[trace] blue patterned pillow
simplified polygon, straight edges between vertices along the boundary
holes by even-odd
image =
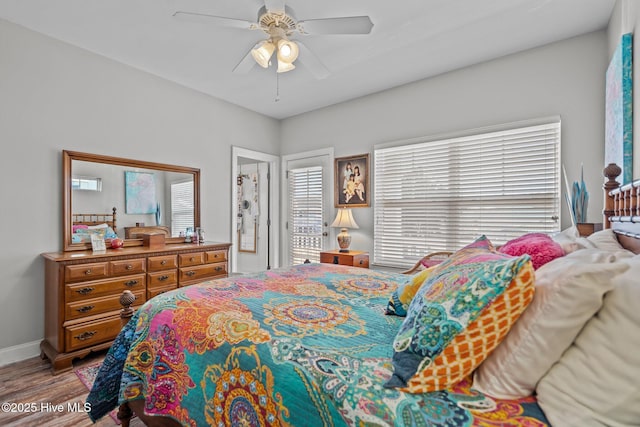
[[[439,265],[418,291],[409,307],[407,315],[397,334],[393,344],[395,352],[393,358],[394,374],[384,386],[389,387],[404,387],[415,373],[424,369],[446,348],[448,344],[482,313],[485,308],[496,298],[503,293],[510,283],[530,260],[528,255],[515,257],[495,252],[489,240],[484,235],[473,243],[460,250]]]

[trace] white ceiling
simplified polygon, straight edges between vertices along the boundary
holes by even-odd
[[[317,79],[305,68],[302,53],[297,69],[277,75],[273,66],[266,70],[256,65],[248,74],[235,74],[231,71],[256,42],[265,38],[263,32],[221,27],[178,20],[171,15],[178,10],[202,13],[254,21],[264,0],[0,0],[0,17],[33,30],[199,91],[278,119],[284,118],[516,52],[574,36],[605,28],[616,0],[326,0],[320,1],[289,0],[287,4],[299,20],[347,16],[368,15],[375,24],[370,35],[349,35],[297,36],[331,71],[326,79]]]

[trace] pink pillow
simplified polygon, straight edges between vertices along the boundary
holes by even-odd
[[[72,232],[75,233],[79,229],[88,229],[88,227],[87,225],[79,224],[77,225],[73,225],[72,228]]]
[[[525,254],[530,255],[534,269],[537,269],[543,265],[555,259],[565,255],[561,245],[555,242],[552,238],[545,234],[541,233],[529,233],[512,240],[508,242],[499,248],[499,252],[514,256],[519,256]]]

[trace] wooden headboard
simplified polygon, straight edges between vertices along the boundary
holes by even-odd
[[[99,214],[91,213],[76,213],[72,214],[72,225],[82,225],[93,226],[103,224],[105,223],[111,227],[115,232],[116,228],[116,207],[112,207],[112,213],[97,213]]]
[[[621,174],[621,168],[615,164],[609,164],[604,170],[604,174],[607,179],[603,187],[605,195],[605,206],[603,212],[603,224],[604,228],[612,228],[617,235],[618,239],[623,246],[637,254],[640,253],[640,178],[622,186],[615,180]]]

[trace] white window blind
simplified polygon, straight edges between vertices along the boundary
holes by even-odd
[[[429,252],[443,250],[453,251],[469,243],[483,233],[496,245],[528,232],[554,232],[559,230],[560,188],[560,122],[543,124],[456,138],[415,143],[375,150],[374,209],[374,263],[388,266],[407,267]]]
[[[188,181],[184,182],[176,183],[171,184],[171,223],[172,237],[177,237],[180,232],[185,232],[187,227],[194,227],[194,207],[193,202],[194,198],[193,191],[194,185],[192,181]]]
[[[322,167],[311,167],[291,170],[288,172],[289,216],[287,225],[289,238],[289,261],[291,265],[304,263],[307,259],[311,262],[320,262],[319,254],[322,249],[323,235],[323,184]]]

